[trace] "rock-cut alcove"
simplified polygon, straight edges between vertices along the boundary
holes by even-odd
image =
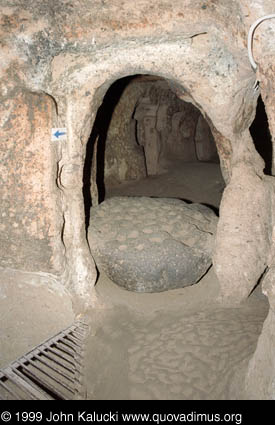
[[[186,95],[181,99],[174,93],[166,79],[153,75],[135,75],[118,79],[109,87],[97,112],[91,135],[87,144],[83,178],[83,191],[85,207],[86,227],[88,227],[90,208],[92,204],[91,192],[97,185],[98,195],[94,193],[100,204],[105,198],[116,195],[140,195],[175,197],[192,201],[208,203],[214,207],[218,207],[224,185],[220,170],[218,153],[210,127],[200,111],[192,103],[190,97]]]
[[[214,241],[215,225],[206,229],[203,224],[208,220],[216,222],[218,218],[212,211],[217,213],[224,186],[215,141],[207,121],[186,92],[179,99],[169,81],[156,75],[144,74],[125,77],[117,80],[109,87],[97,112],[91,134],[87,144],[83,178],[83,188],[86,228],[88,232],[91,251],[101,272],[101,264],[95,253],[95,242],[93,230],[95,223],[95,209],[91,208],[114,196],[139,197],[139,201],[130,198],[113,201],[115,218],[110,216],[113,230],[104,236],[104,224],[100,223],[100,238],[105,247],[109,246],[107,240],[114,232],[116,219],[119,217],[117,240],[136,239],[136,246],[141,257],[132,254],[129,246],[119,245],[118,250],[127,250],[121,255],[128,259],[130,269],[134,263],[130,258],[135,258],[138,269],[145,254],[142,248],[144,244],[152,256],[147,255],[142,288],[145,292],[146,284],[153,293],[153,287],[172,288],[197,282],[211,266],[211,260],[210,237],[207,243],[209,247],[204,249],[195,245],[196,238],[203,240],[203,234],[209,233]],[[166,282],[162,284],[150,283],[146,270],[153,268],[160,270],[152,278],[152,282],[159,279]],[[190,205],[194,202],[206,206],[188,207],[183,213],[184,202]],[[169,267],[173,276],[172,269],[182,270],[173,278],[167,276]],[[161,198],[175,198],[181,201],[173,206],[171,201],[162,201]],[[191,274],[184,268],[184,264],[191,262],[191,256],[193,262]],[[122,235],[118,235],[126,225],[128,219],[130,228]],[[189,252],[182,252],[182,242],[190,247]],[[119,268],[117,257],[109,268]],[[126,277],[120,274],[115,281],[127,281]],[[193,235],[184,236],[184,226],[190,226],[187,231]],[[144,198],[159,198],[158,204]],[[132,233],[132,227],[137,229],[139,225],[141,231]],[[164,264],[158,265],[160,257],[164,257]],[[166,212],[163,217],[159,210],[163,208]],[[172,264],[179,257],[178,267]],[[133,209],[138,214],[130,218]],[[191,224],[195,213],[197,222]],[[198,260],[205,264],[201,269]],[[151,208],[153,222],[149,218]],[[152,233],[151,238],[144,236],[147,231],[147,236]],[[205,232],[198,235],[194,235],[199,231]],[[111,257],[106,251],[105,258]],[[208,212],[206,204],[212,209]],[[145,225],[146,218],[149,226]]]

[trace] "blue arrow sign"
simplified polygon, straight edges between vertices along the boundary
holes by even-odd
[[[58,138],[61,136],[66,134],[66,132],[59,132],[59,130],[57,130],[54,134],[55,137]]]
[[[57,141],[66,140],[67,130],[66,128],[52,128],[51,133],[51,140],[53,141]]]

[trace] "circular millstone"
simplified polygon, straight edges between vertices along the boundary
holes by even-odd
[[[99,268],[103,270],[112,281],[128,290],[140,292],[159,292],[182,287],[194,284],[204,275],[211,264],[212,247],[218,219],[214,212],[209,208],[200,204],[188,204],[180,200],[171,198],[121,197],[115,197],[106,200],[98,206],[91,208],[91,223],[89,228],[88,237],[92,253]]]

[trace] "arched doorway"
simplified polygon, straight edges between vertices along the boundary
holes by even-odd
[[[207,122],[197,107],[192,104],[191,99],[186,93],[181,99],[176,95],[167,79],[153,75],[133,75],[116,80],[108,89],[98,110],[91,134],[87,145],[83,179],[83,190],[87,228],[89,224],[90,206],[107,198],[118,195],[137,196],[175,197],[193,202],[201,202],[218,208],[224,186],[219,164],[219,159],[214,139]],[[98,193],[93,194],[99,199],[92,201],[91,192],[97,186]]]

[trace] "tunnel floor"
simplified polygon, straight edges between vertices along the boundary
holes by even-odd
[[[116,285],[101,271],[96,287],[98,306],[90,312],[91,333],[88,338],[85,362],[85,382],[88,399],[180,399],[184,400],[239,399],[245,398],[243,386],[246,368],[256,346],[268,308],[267,300],[258,288],[244,304],[237,308],[222,307],[218,300],[218,283],[212,267],[197,285],[154,294],[129,292]],[[210,205],[218,209],[224,187],[219,165],[212,163],[186,163],[174,162],[160,176],[154,176],[135,182],[127,182],[114,187],[106,187],[106,196],[143,196],[174,197]]]
[[[106,185],[106,198],[114,196],[143,196],[166,197],[173,197],[193,202],[197,202],[218,208],[220,203],[225,184],[221,174],[220,166],[216,163],[204,162],[184,162],[174,160],[166,163],[161,174],[144,178],[137,181],[128,181],[115,186]]]
[[[88,399],[235,399],[245,398],[242,387],[247,364],[255,350],[259,334],[268,311],[268,303],[258,287],[246,302],[238,308],[224,308],[218,302],[218,283],[212,268],[198,284],[188,287],[154,294],[129,292],[117,286],[101,273],[95,288],[97,296],[92,309],[87,313],[91,331],[87,339],[84,362],[84,385]],[[0,368],[5,366],[35,346],[72,323],[75,316],[69,294],[54,277],[45,273],[30,273],[11,270],[0,270],[0,310],[1,314],[0,339]],[[173,197],[204,203],[218,208],[224,187],[218,164],[202,163],[186,164],[175,164],[163,174],[136,182],[128,182],[112,188],[107,187],[107,196],[130,195]]]
[[[99,303],[103,304],[90,314],[91,332],[87,340],[85,363],[85,383],[88,399],[101,400],[144,400],[193,400],[246,399],[243,384],[248,362],[254,352],[268,309],[268,304],[255,293],[244,306],[237,308],[223,308],[214,301],[217,284],[212,270],[199,284],[180,290],[169,291],[165,294],[139,294],[129,293],[110,282],[106,276],[102,276],[98,286]]]

